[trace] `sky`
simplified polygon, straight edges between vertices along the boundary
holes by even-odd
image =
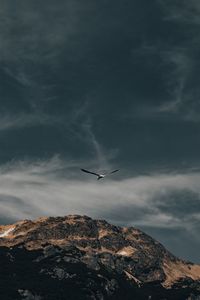
[[[200,264],[199,250],[200,246],[200,99],[200,55],[200,4],[198,0],[116,0],[74,0],[22,1],[0,0],[0,199],[0,224],[7,224],[23,219],[32,219],[42,216],[52,216],[74,214],[83,214],[95,218],[104,219],[119,226],[134,226],[151,235],[177,256]],[[87,168],[94,171],[108,171],[116,168],[121,170],[106,179],[98,181],[91,175],[80,172],[80,168]]]

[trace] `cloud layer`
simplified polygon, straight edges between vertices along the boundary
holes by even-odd
[[[81,173],[80,168],[84,163],[71,161],[62,161],[59,157],[55,157],[48,161],[26,162],[14,162],[1,167],[0,172],[0,203],[2,223],[5,219],[12,221],[27,218],[34,218],[45,215],[50,216],[73,214],[85,214],[95,218],[104,218],[116,224],[134,226],[142,228],[152,228],[178,230],[183,230],[194,235],[198,233],[200,214],[200,188],[199,186],[200,176],[199,172],[187,174],[151,174],[148,176],[139,176],[126,179],[116,174],[101,181],[97,181],[92,175]]]

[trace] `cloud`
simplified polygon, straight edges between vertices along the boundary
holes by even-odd
[[[175,27],[175,34],[178,25],[182,30],[182,33],[177,32],[178,36],[177,37],[178,41],[174,42],[173,44],[168,42],[164,51],[162,51],[161,56],[165,67],[168,72],[166,75],[168,92],[171,99],[169,99],[154,109],[154,114],[167,115],[173,117],[173,116],[178,120],[194,122],[199,122],[200,118],[200,111],[199,102],[200,92],[199,87],[196,82],[196,78],[199,68],[199,63],[197,63],[198,58],[196,53],[199,48],[197,41],[199,40],[200,34],[199,24],[200,10],[200,6],[198,1],[195,0],[191,1],[182,1],[182,4],[178,1],[159,1],[163,8],[164,16],[164,21],[166,21]]]
[[[162,61],[161,71],[165,79],[166,99],[160,99],[159,104],[145,104],[141,107],[138,107],[134,115],[135,118],[140,117],[138,118],[166,120],[171,121],[175,120],[177,121],[192,122],[196,123],[200,121],[200,108],[199,104],[200,90],[197,85],[195,77],[198,73],[195,54],[193,52],[193,48],[197,46],[187,43],[183,46],[174,46],[168,45],[157,49],[157,53]],[[200,29],[198,32],[200,38]]]
[[[155,75],[159,74],[156,81],[160,86],[153,91],[155,95],[153,100],[151,94],[152,90],[150,90],[149,98],[141,99],[141,105],[134,105],[134,112],[127,113],[136,119],[140,119],[165,121],[188,122],[198,123],[200,120],[200,90],[197,78],[199,78],[199,55],[200,21],[200,7],[199,2],[195,0],[191,1],[184,1],[158,0],[157,3],[160,10],[161,8],[160,30],[152,32],[154,38],[147,36],[139,47],[132,53],[135,60],[141,59],[146,66],[150,65],[151,69],[155,66]],[[154,71],[150,70],[150,74],[154,75]],[[159,96],[156,95],[161,88]],[[143,70],[148,72],[149,68]],[[164,34],[168,32],[167,36]]]
[[[87,215],[94,218],[103,219],[120,226],[132,226],[140,228],[153,236],[162,242],[172,251],[175,249],[175,254],[183,254],[183,257],[191,259],[191,253],[195,260],[198,261],[198,253],[192,250],[187,253],[187,251],[182,251],[178,246],[178,240],[182,246],[189,241],[196,245],[200,245],[199,232],[200,206],[200,189],[199,184],[200,178],[200,174],[198,170],[185,173],[174,174],[154,173],[144,176],[136,176],[127,178],[125,173],[122,171],[101,181],[97,181],[92,175],[81,173],[80,168],[86,165],[90,167],[95,166],[96,160],[85,161],[63,160],[59,156],[55,156],[48,160],[26,161],[14,161],[0,166],[0,208],[1,212],[0,216],[0,220],[3,224],[10,223],[23,219],[33,219],[42,216],[53,216],[73,214]],[[165,240],[165,231],[171,232],[171,236],[168,234]],[[182,234],[177,236],[177,231]],[[173,239],[176,233],[176,240]]]
[[[199,185],[200,173],[180,174],[173,175],[167,174],[156,174],[148,176],[141,176],[125,179],[116,175],[100,182],[92,176],[80,173],[80,167],[86,162],[63,161],[59,157],[55,157],[48,161],[26,162],[15,162],[2,166],[0,170],[0,187],[1,193],[0,197],[1,211],[5,211],[5,217],[14,216],[18,218],[34,218],[40,215],[60,215],[74,213],[87,214],[93,217],[104,218],[116,223],[142,226],[165,227],[184,227],[186,230],[194,221],[193,217],[198,211],[200,190]],[[195,210],[190,207],[189,203],[195,208]]]
[[[81,104],[76,104],[72,107],[70,111],[65,114],[61,115],[54,115],[45,113],[41,110],[37,109],[29,113],[5,113],[0,114],[0,135],[6,135],[8,131],[12,131],[24,129],[28,130],[33,127],[47,127],[49,131],[52,128],[56,129],[59,134],[62,135],[62,139],[65,141],[78,143],[82,149],[82,156],[90,157],[90,162],[89,164],[82,166],[86,168],[90,167],[95,170],[100,172],[107,171],[114,167],[113,162],[116,157],[118,153],[118,149],[107,149],[101,145],[95,133],[93,123],[93,119],[89,111],[90,105],[88,101],[86,101]],[[37,141],[37,136],[35,136],[35,137]]]
[[[98,170],[102,170],[101,171],[110,169],[111,168],[111,164],[108,162],[112,159],[116,157],[117,151],[107,151],[101,146],[96,137],[93,131],[92,127],[92,123],[90,121],[86,123],[84,123],[83,122],[82,127],[84,134],[84,139],[87,144],[89,149],[90,149],[96,159],[96,162]]]
[[[171,96],[172,100],[167,102],[163,104],[158,108],[158,112],[169,113],[176,113],[180,111],[182,106],[183,105],[187,104],[187,99],[185,99],[184,94],[185,90],[185,86],[192,69],[193,65],[193,63],[190,57],[188,57],[187,53],[184,52],[184,50],[175,48],[170,51],[164,51],[162,54],[163,61],[166,67],[170,65],[171,65],[171,69],[167,84],[169,93]]]
[[[11,114],[10,114],[5,113],[0,115],[0,132],[2,132],[8,130],[13,130],[26,127],[26,128],[34,126],[57,123],[57,122],[56,118],[50,116],[42,113],[36,113],[38,114],[31,113]]]
[[[168,1],[163,0],[159,0],[159,3],[163,6],[165,13],[166,11],[165,20],[169,21],[182,22],[189,24],[194,24],[199,25],[200,23],[199,19],[200,9],[200,5],[198,0],[192,0],[190,1],[184,0],[180,3],[179,1],[175,0],[176,1],[170,0],[166,0]]]
[[[70,130],[74,133],[76,132],[78,136],[77,123],[79,126],[82,121],[79,114],[81,109],[82,105],[77,107],[77,106],[69,112],[62,116],[58,116],[43,112],[43,109],[32,103],[31,106],[30,112],[9,112],[3,111],[0,115],[0,131],[13,130],[23,128],[28,128],[33,126],[46,125],[50,125],[54,126],[59,124],[61,128],[65,127],[65,130]]]
[[[118,153],[118,149],[105,149],[99,141],[95,132],[94,127],[94,117],[90,111],[91,103],[88,98],[84,102],[78,105],[75,105],[69,114],[67,120],[68,118],[67,126],[80,142],[87,147],[91,160],[95,160],[95,166],[96,170],[102,171],[110,169],[112,166],[111,161],[116,158]]]
[[[81,7],[78,3],[78,1],[61,1],[55,5],[54,1],[49,1],[48,5],[38,5],[33,1],[28,2],[22,1],[13,10],[13,6],[9,0],[2,5],[0,14],[2,26],[0,32],[0,40],[4,41],[0,48],[1,57],[3,61],[19,61],[28,60],[31,62],[41,62],[41,60],[52,60],[59,54],[62,49],[64,44],[69,41],[70,37],[75,34],[80,27],[78,26],[81,13]]]
[[[31,101],[35,106],[45,102],[50,98],[44,90],[49,89],[55,84],[61,84],[56,80],[62,72],[63,62],[78,62],[84,55],[88,38],[83,36],[88,34],[87,25],[84,16],[87,15],[87,11],[94,9],[87,6],[87,3],[82,4],[80,0],[70,1],[61,0],[57,3],[51,0],[46,4],[39,4],[34,1],[27,2],[23,0],[17,5],[13,5],[12,1],[9,0],[1,4],[0,17],[0,67],[12,78],[25,89],[26,97],[25,101]],[[69,77],[68,73],[64,73]]]

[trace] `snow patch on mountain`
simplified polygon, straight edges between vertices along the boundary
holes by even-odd
[[[13,228],[10,228],[2,233],[0,233],[0,238],[8,236],[15,228],[16,227],[11,227]]]

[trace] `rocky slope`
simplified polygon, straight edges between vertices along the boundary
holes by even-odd
[[[66,217],[48,218],[41,218],[34,221],[26,220],[12,225],[0,226],[0,264],[3,271],[0,275],[0,294],[4,300],[31,299],[43,300],[82,299],[178,299],[200,299],[200,266],[176,258],[159,243],[139,230],[132,227],[116,227],[103,220],[94,220],[86,216],[71,215]]]

